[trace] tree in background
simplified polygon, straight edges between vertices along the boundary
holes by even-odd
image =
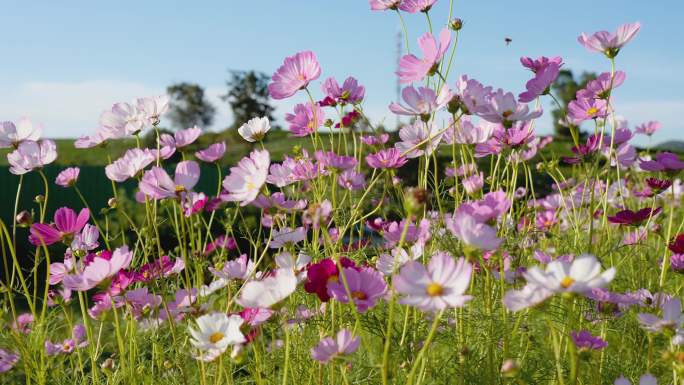
[[[188,128],[196,125],[203,128],[212,124],[214,118],[215,110],[214,106],[206,99],[204,89],[198,84],[182,82],[167,87],[167,92],[170,97],[170,110],[168,115],[171,120],[174,127],[180,129]]]
[[[268,117],[269,121],[273,121],[273,115],[274,107],[270,105],[270,99],[268,91],[269,76],[263,73],[254,71],[231,71],[231,78],[227,82],[228,92],[220,98],[228,103],[233,113],[234,119],[232,128],[237,128],[250,119],[256,117]]]
[[[554,127],[554,131],[557,136],[564,137],[571,137],[570,129],[578,127],[572,127],[570,123],[565,120],[567,113],[568,104],[575,99],[577,91],[585,87],[589,81],[596,79],[596,74],[589,72],[583,72],[576,81],[572,71],[568,69],[562,69],[557,78],[551,87],[552,91],[560,106],[554,104],[552,115]]]

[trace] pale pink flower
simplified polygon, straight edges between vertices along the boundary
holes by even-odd
[[[661,123],[657,121],[650,121],[645,123],[644,123],[635,127],[635,132],[641,134],[649,136],[653,135],[653,134],[662,127]]]
[[[162,134],[160,137],[160,156],[164,159],[168,159],[174,154],[176,150],[188,146],[197,140],[201,134],[202,130],[197,126],[178,131],[172,136],[168,134]]]
[[[194,161],[184,161],[177,164],[173,181],[163,168],[159,167],[155,167],[145,172],[139,185],[141,191],[153,199],[175,198],[186,192],[190,191],[195,186],[199,179],[200,175],[199,165]]]
[[[25,141],[32,141],[37,142],[40,138],[42,134],[42,125],[38,125],[34,126],[28,118],[22,116],[16,125],[11,121],[0,122],[0,148],[17,147],[21,143]]]
[[[492,92],[492,87],[488,86],[486,87],[475,79],[468,79],[467,75],[463,75],[456,81],[456,94],[460,100],[461,106],[460,106],[464,114],[477,114],[486,112]]]
[[[349,355],[355,352],[358,348],[361,342],[359,337],[354,337],[349,329],[344,328],[340,330],[337,334],[336,338],[327,337],[321,340],[316,347],[311,349],[311,355],[314,360],[325,363],[340,355]]]
[[[225,142],[218,142],[220,143],[215,143],[203,150],[198,151],[194,154],[197,158],[205,162],[210,163],[215,162],[221,159],[225,153],[226,149],[226,145]]]
[[[325,118],[325,114],[318,104],[312,105],[310,101],[309,103],[295,105],[293,114],[289,113],[285,115],[285,119],[289,124],[289,130],[294,136],[301,137],[314,133],[319,127],[323,125]]]
[[[99,236],[99,231],[95,225],[85,224],[83,228],[80,233],[75,233],[73,241],[71,243],[70,247],[72,251],[89,251],[94,249],[99,246],[98,240]]]
[[[438,0],[403,0],[399,6],[399,9],[409,13],[428,12],[431,8],[436,2]]]
[[[78,139],[74,142],[74,147],[79,149],[90,148],[100,145],[105,145],[107,140],[112,139],[116,137],[114,132],[110,129],[106,127],[102,127],[97,130],[95,134],[90,136],[83,136]]]
[[[38,142],[27,140],[22,141],[15,150],[7,155],[7,159],[10,166],[10,173],[17,175],[23,175],[35,169],[42,168],[43,166],[53,162],[57,158],[56,144],[51,140],[45,139]]]
[[[103,112],[100,118],[100,125],[106,128],[112,132],[113,137],[118,138],[128,135],[135,135],[144,129],[147,123],[147,121],[144,115],[134,104],[124,102],[113,104],[111,109]]]
[[[346,78],[342,86],[340,86],[335,78],[329,76],[323,83],[321,87],[323,92],[325,93],[328,99],[336,104],[358,104],[363,100],[365,93],[365,88],[357,83],[359,82],[353,77]]]
[[[456,263],[450,254],[445,252],[437,252],[430,260],[427,267],[416,261],[407,262],[401,269],[399,274],[394,276],[393,280],[396,291],[403,296],[399,301],[400,303],[415,306],[424,311],[435,311],[450,308],[462,307],[473,297],[464,294],[470,283],[470,277],[472,273],[472,265],[461,256]]]
[[[451,39],[451,35],[448,28],[444,28],[440,33],[438,42],[430,32],[426,33],[418,39],[418,44],[423,53],[423,58],[421,59],[412,54],[404,55],[400,60],[399,69],[396,73],[399,77],[401,83],[410,83],[414,81],[421,81],[425,76],[434,74],[439,63],[448,49]]]
[[[277,99],[284,99],[290,97],[300,90],[306,88],[311,81],[317,79],[320,75],[321,69],[314,53],[310,51],[304,51],[285,58],[283,65],[273,74],[272,81],[267,87],[272,98]]]
[[[249,157],[242,158],[236,167],[231,167],[230,174],[223,181],[223,188],[229,192],[221,198],[227,201],[231,201],[240,202],[240,206],[245,206],[254,200],[258,195],[267,178],[270,162],[270,156],[268,150],[255,150],[251,152]]]
[[[394,102],[390,104],[389,109],[394,113],[400,115],[419,116],[425,120],[429,119],[430,115],[444,107],[448,103],[452,96],[451,92],[447,86],[443,86],[437,95],[433,89],[426,87],[420,87],[416,89],[413,87],[407,87],[402,90],[402,96],[404,101],[408,107],[405,107],[398,103]]]
[[[499,247],[503,240],[497,237],[497,230],[485,223],[478,221],[473,215],[463,208],[461,206],[451,218],[445,218],[446,228],[455,236],[461,240],[464,244],[485,250],[494,250]]]
[[[169,110],[169,105],[170,97],[166,94],[163,95],[140,98],[137,99],[137,109],[143,114],[145,118],[150,124],[155,125],[159,124],[160,117]]]
[[[275,230],[273,232],[272,240],[268,244],[269,248],[280,248],[285,246],[289,244],[293,244],[298,243],[306,239],[306,235],[307,233],[305,227],[299,227],[294,229],[287,227],[281,229]]]
[[[128,150],[122,157],[116,160],[111,164],[105,167],[105,173],[109,179],[118,182],[122,182],[135,176],[156,159],[155,152],[149,149],[144,149],[134,148]]]
[[[369,3],[371,10],[381,11],[384,10],[397,10],[399,6],[403,0],[369,0]]]
[[[101,256],[95,256],[92,261],[85,266],[81,272],[64,276],[63,281],[64,286],[69,289],[79,291],[86,291],[96,286],[105,280],[112,277],[117,274],[120,270],[128,267],[132,259],[132,255],[127,246],[123,246],[114,250],[111,255],[110,259],[106,259]]]
[[[578,38],[578,42],[590,51],[600,52],[611,58],[616,56],[621,48],[634,38],[640,29],[640,25],[639,21],[634,23],[630,23],[619,26],[616,32],[614,33],[606,31],[599,31],[590,36],[584,33],[581,34]]]
[[[65,169],[60,172],[56,178],[55,183],[60,186],[65,187],[70,187],[74,185],[77,181],[81,170],[77,167],[71,167]]]
[[[477,114],[487,121],[494,123],[501,123],[505,125],[509,125],[516,121],[525,121],[537,118],[543,114],[541,109],[530,112],[527,104],[522,103],[518,103],[514,95],[509,92],[505,92],[500,88],[490,96],[489,104],[486,107],[485,111]]]
[[[463,116],[456,122],[450,120],[448,129],[445,132],[443,137],[446,144],[450,144],[454,143],[461,144],[478,144],[487,142],[492,136],[496,127],[499,125],[481,120],[480,124],[473,124],[468,116]]]
[[[212,267],[208,267],[210,272],[217,277],[228,281],[234,279],[247,280],[255,271],[256,266],[253,261],[248,258],[246,254],[242,254],[236,259],[226,262],[222,269],[218,270]]]
[[[298,282],[293,269],[285,268],[287,269],[279,269],[275,271],[274,275],[270,275],[261,280],[256,280],[248,281],[243,287],[240,297],[235,301],[240,305],[247,308],[269,308],[288,297],[295,291]]]
[[[401,151],[402,154],[408,158],[415,158],[425,155],[429,155],[437,149],[442,138],[443,134],[436,125],[431,122],[424,122],[421,120],[417,120],[412,124],[406,125],[400,129],[399,134],[401,141],[395,143],[395,148]]]

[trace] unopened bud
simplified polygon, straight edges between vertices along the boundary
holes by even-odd
[[[324,122],[324,126],[327,127],[332,127],[334,122],[330,119],[326,119]]]
[[[405,208],[408,213],[415,213],[421,211],[427,201],[428,193],[425,189],[420,188],[416,187],[410,187],[405,190],[404,197],[405,201],[404,202]]]
[[[31,224],[32,220],[32,216],[28,211],[24,210],[17,214],[16,219],[17,224],[27,226]]]
[[[463,26],[463,20],[460,18],[455,18],[450,21],[449,26],[452,30],[457,31],[461,30]]]
[[[43,203],[44,201],[44,196],[40,194],[38,195],[36,195],[34,199],[34,202],[39,203]]]
[[[502,364],[501,368],[501,372],[504,377],[514,377],[517,375],[519,367],[518,366],[517,362],[513,359],[506,359]]]
[[[102,362],[101,367],[101,369],[106,371],[110,371],[113,369],[114,365],[114,360],[111,358],[107,358],[106,360]]]
[[[107,202],[108,207],[112,208],[113,209],[117,207],[117,203],[118,203],[116,198],[112,197]]]

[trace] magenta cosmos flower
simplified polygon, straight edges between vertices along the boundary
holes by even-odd
[[[520,61],[523,66],[531,70],[532,72],[537,73],[552,64],[554,64],[560,67],[563,63],[562,58],[559,56],[549,58],[544,56],[541,56],[536,59],[533,59],[529,57],[521,57]]]
[[[619,50],[636,36],[640,28],[640,23],[638,22],[621,25],[614,34],[607,31],[599,31],[590,36],[584,33],[581,34],[578,38],[578,42],[586,48],[586,50],[604,53],[608,58],[613,58],[618,54]]]
[[[76,233],[80,232],[88,221],[90,213],[87,208],[83,208],[78,214],[70,208],[66,207],[57,209],[54,215],[54,225],[39,223],[33,224],[30,230],[29,240],[34,245],[38,246],[43,244],[50,245],[63,240],[71,240]]]
[[[136,175],[156,159],[155,152],[149,149],[144,149],[134,148],[128,150],[122,157],[116,160],[112,164],[105,166],[105,173],[110,180],[118,182],[122,182]]]
[[[400,273],[393,278],[394,286],[397,292],[403,296],[399,301],[400,303],[415,306],[424,311],[435,311],[444,309],[448,307],[452,308],[464,306],[472,297],[464,294],[470,283],[470,278],[472,271],[472,265],[461,258],[456,262],[448,252],[437,252],[431,259],[427,267],[416,261],[409,261],[401,268]]]
[[[657,216],[663,209],[659,207],[655,209],[648,208],[644,208],[637,211],[628,210],[628,209],[619,211],[613,216],[608,216],[607,218],[611,223],[618,224],[627,225],[638,226],[642,225],[645,221],[652,217]]]
[[[519,102],[526,103],[530,102],[536,98],[547,93],[550,86],[557,78],[560,70],[560,65],[555,63],[550,63],[550,64],[537,71],[534,78],[530,80],[526,83],[526,91],[519,94],[518,99]]]
[[[340,355],[348,355],[354,353],[358,348],[360,344],[360,338],[353,336],[350,330],[345,328],[339,331],[335,339],[328,337],[325,338],[320,341],[317,346],[311,349],[311,355],[314,360],[324,363],[327,362]]]
[[[428,120],[431,114],[441,109],[448,103],[452,96],[451,92],[447,86],[443,86],[438,95],[433,89],[426,87],[420,87],[416,89],[413,87],[407,87],[402,90],[402,97],[407,106],[406,107],[398,103],[394,102],[389,105],[389,109],[394,113],[399,115],[420,116],[424,120]]]
[[[340,88],[340,86],[335,78],[329,76],[323,83],[321,88],[326,95],[326,99],[328,98],[335,103],[330,105],[341,104],[358,104],[363,100],[365,93],[365,88],[357,83],[359,82],[353,77],[347,77]]]
[[[403,166],[408,160],[407,158],[403,156],[400,150],[396,148],[390,148],[381,150],[376,153],[370,154],[366,156],[366,161],[370,167],[378,169],[399,168]]]
[[[53,162],[57,158],[56,145],[52,140],[45,139],[38,142],[27,140],[23,141],[18,145],[17,149],[7,155],[7,159],[10,166],[10,173],[17,175],[23,175],[35,169],[41,168],[45,165]]]
[[[383,296],[387,290],[387,285],[381,273],[370,268],[362,268],[358,270],[352,267],[343,268],[338,279],[327,284],[328,295],[333,298],[342,303],[349,303],[349,298],[347,288],[348,288],[357,310],[362,313],[375,306],[377,300]],[[346,280],[346,288],[343,280]]]
[[[145,194],[154,199],[176,198],[183,193],[190,191],[195,186],[199,179],[200,175],[200,169],[198,164],[194,161],[184,161],[177,164],[173,181],[163,168],[159,167],[154,167],[145,173],[139,185],[140,190]]]
[[[641,161],[639,165],[641,169],[648,171],[652,171],[657,172],[661,171],[668,172],[677,172],[680,170],[684,169],[684,163],[673,153],[667,152],[657,153],[655,160],[651,160]]]
[[[572,331],[571,335],[573,342],[579,349],[584,350],[600,350],[608,346],[608,343],[599,337],[592,335],[589,331],[584,330],[577,332]]]
[[[295,136],[299,137],[303,137],[313,133],[324,123],[325,115],[319,105],[308,102],[309,103],[295,105],[294,110],[294,114],[290,113],[285,115],[285,120],[290,123],[289,128],[290,132]]]
[[[306,88],[311,81],[317,79],[320,75],[321,69],[314,53],[310,51],[296,53],[294,56],[286,57],[283,64],[272,76],[272,81],[268,86],[269,94],[275,99],[284,99],[292,96],[299,90]]]
[[[402,2],[404,0],[369,0],[369,3],[371,10],[379,11],[390,10],[397,10]]]
[[[473,114],[477,114],[486,112],[492,92],[492,87],[488,86],[486,87],[475,79],[468,79],[467,75],[463,75],[456,81],[456,93],[460,102],[460,107],[464,114],[468,115]]]
[[[63,281],[64,286],[69,289],[79,291],[86,291],[95,287],[107,279],[116,275],[119,271],[128,267],[132,259],[132,255],[127,246],[123,246],[110,253],[101,252],[100,255],[95,255],[83,268],[83,270],[75,274],[71,274],[64,276]]]
[[[18,353],[13,353],[9,351],[0,348],[0,373],[6,372],[12,369],[19,359]]]
[[[306,292],[316,294],[321,301],[325,302],[329,300],[330,296],[327,288],[329,284],[339,280],[339,271],[336,262],[329,258],[326,258],[316,263],[309,265],[307,269],[307,280],[304,284],[304,288]],[[344,268],[350,267],[355,268],[354,262],[346,257],[341,257],[339,263]]]
[[[587,98],[580,98],[580,99],[571,101],[568,106],[568,118],[576,124],[578,124],[586,120],[604,118],[608,115],[607,102],[601,99]]]
[[[65,187],[70,187],[74,185],[77,181],[81,170],[77,167],[71,167],[65,169],[60,172],[56,178],[55,183],[60,186]]]
[[[226,149],[226,146],[225,142],[218,142],[220,143],[215,143],[203,150],[195,152],[195,155],[197,158],[205,162],[210,163],[215,162],[221,159],[225,153]]]
[[[436,2],[438,0],[403,0],[399,6],[399,9],[409,13],[428,12],[431,8]]]
[[[270,163],[270,156],[268,150],[255,150],[250,153],[249,157],[245,157],[241,159],[237,166],[231,167],[230,174],[224,180],[222,186],[229,192],[221,197],[225,200],[239,202],[242,207],[255,200],[258,195],[261,188],[266,181]]]
[[[42,132],[42,126],[38,125],[34,126],[29,118],[23,117],[18,121],[16,125],[11,121],[0,122],[0,148],[18,147],[19,144],[25,141],[32,141],[36,142],[40,139]]]
[[[428,75],[433,75],[437,70],[438,64],[441,60],[448,49],[451,38],[450,31],[445,27],[440,33],[438,42],[430,32],[426,33],[418,39],[418,44],[423,53],[423,58],[421,59],[412,54],[404,55],[400,60],[399,65],[399,69],[396,73],[399,77],[401,83],[410,83],[414,81],[420,81]]]

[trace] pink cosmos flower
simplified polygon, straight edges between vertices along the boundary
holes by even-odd
[[[164,159],[168,159],[174,154],[176,150],[190,145],[198,139],[202,132],[201,128],[196,126],[178,131],[173,135],[163,134],[160,137],[160,156]]]
[[[650,121],[645,123],[644,123],[635,127],[635,132],[641,134],[649,136],[653,135],[653,134],[661,128],[661,123],[657,121]]]
[[[479,116],[488,121],[494,123],[501,123],[505,126],[509,126],[516,121],[525,121],[537,118],[543,114],[541,109],[530,112],[529,107],[525,104],[517,102],[515,96],[509,92],[505,92],[500,88],[490,96],[489,103],[485,108],[483,112],[478,113]]]
[[[146,282],[163,277],[167,277],[181,272],[185,267],[184,261],[180,258],[173,260],[167,255],[164,255],[156,260],[146,264],[142,265],[134,275],[134,281],[139,282]]]
[[[250,153],[249,157],[245,157],[241,159],[237,166],[231,167],[230,174],[223,181],[223,187],[229,192],[221,198],[227,201],[231,201],[240,202],[240,206],[245,206],[254,200],[258,195],[261,188],[266,181],[270,163],[270,156],[268,150],[255,150]]]
[[[143,130],[148,122],[144,115],[134,104],[123,102],[119,103],[115,103],[110,110],[106,110],[101,114],[100,121],[100,125],[110,130],[114,138],[119,138],[128,135],[133,135],[138,133]]]
[[[153,199],[177,198],[183,193],[190,191],[195,186],[199,179],[200,175],[199,165],[194,161],[184,161],[177,164],[174,180],[173,181],[162,167],[155,167],[145,172],[139,185],[141,191]]]
[[[314,157],[326,167],[331,167],[340,170],[346,170],[354,168],[358,164],[355,158],[351,156],[339,155],[332,151],[328,151],[324,152],[320,150],[315,152]]]
[[[408,160],[407,158],[403,156],[401,150],[394,148],[380,150],[376,153],[370,154],[366,156],[366,161],[370,167],[378,169],[399,168],[403,166]]]
[[[607,57],[612,58],[616,56],[621,48],[634,38],[640,29],[640,23],[638,22],[621,25],[614,34],[607,31],[599,31],[590,36],[584,33],[581,34],[578,38],[578,42],[586,48],[586,50],[604,53]]]
[[[475,174],[468,177],[464,178],[461,182],[467,194],[472,195],[482,190],[484,184],[484,180],[483,173],[480,172],[479,174]]]
[[[445,218],[446,227],[452,234],[461,240],[464,244],[485,250],[494,250],[499,247],[503,240],[497,237],[497,230],[481,221],[478,221],[475,216],[462,205],[451,218]]]
[[[554,64],[560,66],[564,63],[560,56],[550,57],[541,56],[536,59],[533,59],[529,57],[521,57],[520,61],[523,66],[529,69],[536,74],[548,66]]]
[[[679,159],[676,154],[668,152],[662,152],[657,154],[655,160],[642,160],[639,165],[641,169],[648,171],[652,171],[656,172],[661,171],[669,172],[673,171],[675,172],[684,169],[684,162]]]
[[[556,79],[560,71],[560,65],[552,63],[535,73],[535,77],[526,83],[526,91],[519,94],[518,99],[519,102],[526,103],[530,102],[539,96],[545,94],[550,86]]]
[[[23,313],[18,315],[16,319],[12,322],[11,326],[12,330],[13,330],[19,333],[28,334],[32,331],[32,325],[34,322],[34,317],[32,313]]]
[[[203,210],[209,202],[209,198],[205,194],[201,192],[198,193],[193,191],[191,191],[185,194],[182,194],[181,203],[183,209],[183,213],[187,218]]]
[[[322,363],[325,363],[340,355],[349,355],[355,352],[358,348],[361,342],[359,337],[354,337],[349,329],[344,328],[337,333],[336,339],[329,337],[322,339],[317,346],[311,349],[311,355],[313,359]]]
[[[242,254],[239,258],[226,262],[222,270],[217,270],[211,267],[209,269],[210,272],[217,277],[227,280],[236,279],[247,280],[254,272],[256,267],[253,261],[249,259],[246,254]]]
[[[437,95],[433,89],[426,87],[419,87],[417,90],[413,87],[407,87],[402,90],[402,96],[404,101],[409,107],[405,107],[398,103],[394,102],[390,104],[389,109],[394,113],[400,115],[416,116],[426,117],[426,121],[431,114],[442,108],[448,103],[452,96],[448,86],[443,86]]]
[[[28,141],[38,142],[42,134],[42,125],[38,125],[34,126],[29,118],[23,117],[15,124],[9,121],[0,122],[0,148],[18,147],[21,142]]]
[[[87,136],[83,136],[78,139],[74,142],[74,147],[80,149],[91,148],[100,145],[105,145],[107,140],[115,138],[115,133],[110,129],[106,127],[102,127],[98,129],[94,135]]]
[[[472,123],[469,116],[462,116],[456,123],[450,120],[448,129],[444,133],[443,139],[446,144],[450,144],[454,143],[461,144],[475,144],[484,143],[490,139],[495,128],[499,125],[483,121],[476,125]]]
[[[608,346],[607,342],[601,338],[593,335],[587,330],[583,330],[579,332],[572,331],[571,335],[573,343],[581,350],[600,350]]]
[[[371,146],[375,146],[385,144],[389,140],[389,136],[387,133],[383,133],[377,136],[367,136],[361,135],[360,140],[365,144]]]
[[[359,82],[353,77],[346,78],[341,88],[340,86],[335,78],[329,76],[323,83],[321,87],[327,98],[336,104],[358,104],[363,100],[365,92],[365,88],[357,83]]]
[[[139,111],[151,125],[159,125],[160,117],[169,110],[169,104],[170,98],[168,94],[164,94],[162,95],[142,98],[138,98],[136,102],[138,111]]]
[[[56,210],[54,216],[54,225],[49,225],[41,223],[37,223],[33,224],[30,230],[29,241],[34,245],[39,246],[43,244],[50,245],[63,240],[72,238],[76,233],[80,232],[88,221],[90,213],[87,208],[83,208],[77,215],[75,211],[67,207],[63,207]]]
[[[363,173],[360,173],[353,170],[346,170],[338,176],[338,185],[343,188],[352,191],[357,191],[365,188],[366,183],[365,178]]]
[[[371,10],[379,11],[390,10],[397,10],[403,0],[369,0],[369,3]]]
[[[418,40],[418,44],[423,53],[423,60],[412,54],[404,55],[400,60],[399,65],[399,69],[396,73],[399,77],[401,83],[410,83],[414,81],[421,81],[425,76],[434,74],[437,69],[437,66],[443,57],[449,46],[451,38],[450,32],[447,27],[440,32],[439,41],[429,32],[421,36]],[[402,5],[407,2],[405,0]]]
[[[209,255],[216,250],[221,250],[223,249],[228,250],[232,250],[236,248],[237,244],[234,238],[229,236],[225,234],[220,235],[206,246],[205,251],[205,255]]]
[[[60,343],[53,343],[47,340],[45,342],[46,353],[49,356],[60,354],[67,354],[72,353],[75,349],[84,347],[88,345],[88,341],[86,339],[86,330],[84,326],[79,324],[73,326],[71,338],[66,339]]]
[[[195,152],[195,155],[197,158],[205,162],[210,163],[215,162],[221,159],[225,153],[226,149],[226,146],[225,142],[218,142],[220,143],[215,143],[203,150]]]
[[[10,173],[17,175],[22,175],[53,162],[57,158],[56,145],[52,140],[45,139],[38,142],[27,140],[22,141],[17,147],[17,149],[7,155],[7,159],[10,166]]]
[[[4,349],[0,349],[0,373],[6,372],[12,369],[19,359],[19,353],[13,353]]]
[[[280,248],[290,244],[294,244],[302,241],[306,238],[307,230],[303,227],[299,227],[294,229],[287,227],[273,231],[273,235],[271,240],[268,244],[269,248]]]
[[[485,113],[488,109],[489,99],[491,98],[492,90],[491,86],[486,87],[476,80],[474,79],[468,79],[467,75],[463,75],[456,81],[456,94],[460,102],[460,107],[464,114],[476,114]]]
[[[568,106],[568,118],[576,124],[578,124],[586,120],[593,119],[604,118],[608,115],[607,104],[605,100],[591,98],[591,99],[584,98],[571,101]]]
[[[105,166],[105,173],[109,179],[118,182],[122,182],[136,175],[156,159],[155,152],[149,149],[144,149],[134,148],[128,150],[122,157],[116,160],[112,164]]]
[[[416,261],[409,261],[401,269],[399,274],[394,276],[393,280],[396,291],[403,296],[399,301],[400,303],[415,306],[423,311],[436,311],[448,308],[462,307],[473,297],[464,294],[470,283],[470,277],[472,273],[472,265],[461,256],[456,263],[450,254],[445,252],[437,252],[430,260],[427,267]]]
[[[132,258],[132,254],[126,245],[115,250],[111,253],[102,253],[93,257],[92,261],[85,264],[82,271],[64,276],[63,281],[64,286],[69,289],[79,291],[86,291],[96,286],[107,279],[116,275],[119,271],[128,267]]]
[[[401,239],[405,227],[407,227],[406,234],[403,235],[405,243],[411,244],[416,243],[425,244],[431,237],[430,227],[431,223],[429,219],[423,217],[417,224],[412,221],[406,226],[406,218],[396,223],[396,221],[385,223],[383,227],[383,237],[387,240],[389,245],[392,246],[398,244]]]
[[[601,73],[596,79],[590,81],[585,88],[577,91],[576,96],[577,99],[587,98],[608,99],[609,96],[612,90],[622,85],[626,78],[625,72],[621,71],[616,71],[612,74],[608,72]]]
[[[284,99],[292,96],[299,90],[306,88],[311,81],[317,79],[320,75],[321,69],[314,53],[310,51],[296,53],[294,56],[286,57],[283,64],[272,76],[272,81],[268,86],[269,93],[275,100]]]
[[[83,228],[80,233],[76,233],[71,243],[70,247],[72,251],[89,251],[94,249],[98,247],[99,231],[95,225],[86,224]]]
[[[431,122],[424,122],[420,120],[416,120],[413,124],[406,125],[401,128],[399,132],[400,141],[395,144],[395,148],[401,151],[402,154],[408,158],[414,158],[432,154],[438,147],[442,138],[443,134],[436,125]]]
[[[295,105],[294,110],[294,114],[290,113],[285,115],[285,120],[290,123],[289,129],[292,134],[297,137],[303,137],[313,133],[321,126],[323,125],[325,118],[325,114],[319,105],[312,105],[310,101],[309,103]]]
[[[381,273],[371,268],[362,268],[358,270],[352,267],[342,268],[339,278],[328,283],[327,288],[329,296],[342,303],[349,303],[349,297],[346,290],[348,288],[356,308],[360,313],[364,313],[375,305],[378,299],[384,296],[387,289],[387,285]],[[343,279],[346,279],[347,286],[345,287]]]
[[[74,185],[77,181],[81,170],[77,167],[71,167],[65,169],[60,172],[56,178],[55,183],[60,186],[65,187],[70,187]]]
[[[438,0],[403,0],[399,6],[400,9],[406,12],[411,13],[424,12],[428,12],[431,8],[436,2]]]

